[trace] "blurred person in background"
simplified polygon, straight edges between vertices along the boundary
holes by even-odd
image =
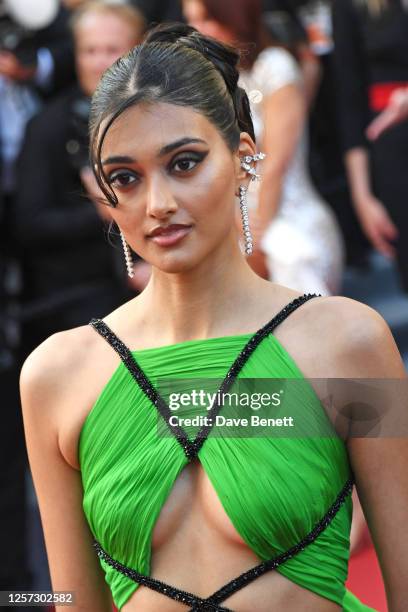
[[[115,254],[106,237],[106,225],[97,208],[84,195],[83,179],[88,167],[88,136],[87,127],[91,96],[95,89],[103,72],[119,57],[127,52],[139,41],[144,29],[144,21],[140,14],[131,6],[108,0],[85,3],[72,17],[78,84],[66,90],[30,121],[19,162],[19,184],[14,215],[14,231],[24,259],[24,282],[22,318],[22,349],[23,357],[52,332],[87,322],[96,309],[100,313],[119,304],[129,296],[129,291],[117,264]]]
[[[263,0],[263,22],[274,38],[284,45],[296,49],[296,55],[302,71],[303,89],[308,100],[309,168],[313,183],[321,196],[334,211],[341,230],[345,247],[346,265],[366,268],[371,245],[362,230],[352,204],[342,154],[340,131],[337,118],[336,87],[333,53],[334,47],[332,32],[331,10],[332,4],[331,0]]]
[[[8,199],[13,196],[16,186],[16,177],[15,164],[22,142],[27,121],[41,108],[44,99],[53,95],[74,81],[74,62],[71,37],[68,26],[68,12],[54,0],[46,0],[45,4],[49,5],[44,12],[44,20],[51,22],[38,29],[35,15],[24,17],[23,9],[28,7],[29,3],[16,2],[16,7],[11,11],[9,1],[6,5],[0,1],[0,117],[1,189],[4,197]],[[33,2],[32,10],[41,8]]]
[[[129,0],[130,3],[138,10],[142,13],[146,21],[148,27],[159,22],[172,21],[182,21],[181,0]],[[67,0],[71,2],[79,0]]]
[[[310,43],[307,30],[305,28],[300,17],[301,10],[308,2],[308,0],[262,0],[262,20],[275,41],[279,41],[284,46],[289,46],[295,49],[297,58],[302,72],[303,86],[303,91],[310,106],[316,94],[319,84],[321,76],[321,68],[319,59],[312,49]]]
[[[355,208],[363,229],[375,249],[388,258],[396,259],[403,291],[408,292],[408,208],[407,204],[408,182],[407,162],[408,156],[408,123],[400,122],[382,133],[376,133],[376,122],[386,110],[393,115],[396,92],[408,87],[408,3],[404,0],[337,0],[334,4],[333,19],[340,116],[346,165]]]
[[[31,587],[33,578],[29,566],[28,558],[27,505],[25,476],[27,463],[18,390],[18,346],[19,342],[18,305],[20,287],[19,250],[11,236],[10,226],[17,184],[16,162],[21,146],[27,122],[40,109],[44,102],[74,79],[74,64],[71,38],[67,24],[68,12],[55,0],[32,0],[30,11],[30,2],[17,0],[2,0],[0,4],[0,259],[0,386],[2,413],[0,452],[0,568],[0,590],[17,590]]]
[[[293,54],[270,39],[262,25],[260,1],[244,0],[219,4],[210,0],[184,0],[183,7],[185,17],[189,23],[204,33],[225,42],[242,47],[240,82],[249,95],[257,140],[267,157],[261,164],[262,180],[259,187],[252,184],[247,196],[250,206],[250,227],[253,234],[255,253],[249,259],[255,270],[276,282],[298,290],[316,292],[326,295],[338,292],[342,280],[344,249],[341,233],[334,214],[314,189],[307,171],[307,142],[305,128],[307,113],[307,102],[302,86],[301,72]]]
[[[22,271],[21,314],[21,337],[17,360],[22,360],[33,347],[54,331],[86,322],[96,310],[101,313],[125,300],[132,293],[127,287],[113,249],[107,242],[104,223],[93,204],[86,199],[80,170],[88,164],[87,124],[89,100],[104,70],[138,42],[145,23],[135,9],[112,2],[95,2],[81,8],[74,18],[73,26],[78,83],[67,86],[29,121],[17,167],[12,206],[8,206],[8,224],[11,237],[10,241],[21,262]],[[1,543],[6,551],[4,556],[8,561],[0,572],[6,571],[3,588],[28,588],[30,583],[27,566],[27,554],[24,483],[26,461],[18,397],[18,368],[15,376],[7,375],[7,387],[15,396],[15,403],[10,402],[3,388],[10,416],[5,432],[3,472],[8,480],[1,488],[1,524],[7,531]]]

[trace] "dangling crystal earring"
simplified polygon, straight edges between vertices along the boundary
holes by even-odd
[[[130,249],[123,234],[121,230],[120,229],[120,234],[122,242],[124,253],[126,264],[127,272],[129,277],[132,278],[134,277],[134,273],[132,257],[131,254]]]
[[[263,159],[267,156],[262,151],[254,155],[247,155],[241,158],[240,157],[241,163],[241,167],[247,171],[247,173],[251,175],[251,181],[260,180],[261,176],[257,173],[255,167],[251,166],[250,163],[258,161]]]
[[[241,211],[243,228],[245,240],[245,252],[247,255],[251,255],[253,251],[253,241],[248,222],[249,222],[247,201],[246,197],[248,189],[246,185],[240,185],[239,190],[240,205]],[[261,176],[256,171],[255,167],[250,164],[266,158],[266,155],[262,151],[253,155],[246,155],[240,158],[241,166],[247,173],[251,175],[251,181],[260,180]]]
[[[245,240],[245,251],[246,255],[251,255],[253,251],[253,244],[252,237],[249,226],[249,222],[247,202],[246,196],[248,187],[245,185],[239,185],[239,194],[241,214],[242,219],[243,229]]]

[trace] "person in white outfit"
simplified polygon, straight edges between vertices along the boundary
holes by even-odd
[[[340,291],[345,254],[342,236],[334,213],[318,194],[310,179],[307,166],[307,133],[304,121],[296,120],[291,126],[288,120],[293,112],[289,102],[295,88],[301,93],[302,80],[300,70],[294,58],[286,49],[279,47],[266,47],[257,57],[251,69],[241,72],[240,82],[249,94],[256,136],[262,152],[278,146],[280,141],[272,139],[273,123],[282,122],[278,132],[286,128],[288,143],[281,148],[294,147],[288,166],[276,169],[280,179],[279,203],[269,223],[265,223],[259,246],[265,255],[268,272],[275,282],[300,290],[320,293],[326,295]],[[284,95],[288,103],[286,120],[283,104],[279,114],[271,115],[272,109],[267,106],[269,100],[280,93]],[[261,183],[253,183],[248,194],[249,205],[253,208],[257,207],[260,197]],[[262,163],[266,166],[266,162],[258,162],[259,174],[263,174]],[[280,159],[277,151],[277,166]]]
[[[254,258],[259,262],[259,250],[263,254],[264,268],[269,279],[277,283],[305,292],[315,292],[327,295],[340,293],[345,259],[345,250],[340,228],[333,211],[319,195],[312,184],[307,167],[308,142],[306,126],[307,104],[303,90],[302,72],[294,56],[285,48],[278,46],[269,46],[265,35],[259,35],[261,23],[253,4],[251,4],[251,20],[242,20],[253,29],[252,39],[248,28],[244,38],[239,29],[239,18],[222,23],[222,11],[216,15],[215,3],[202,0],[184,0],[183,7],[185,18],[196,28],[229,44],[249,43],[250,52],[242,55],[242,68],[240,74],[240,85],[246,89],[250,102],[258,150],[266,154],[265,159],[257,163],[257,171],[261,176],[261,181],[252,183],[247,195],[250,212],[250,227],[253,233],[255,254],[249,257],[249,263]],[[251,51],[255,46],[255,53],[250,63]]]

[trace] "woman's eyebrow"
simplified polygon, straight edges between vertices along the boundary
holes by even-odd
[[[102,161],[102,164],[105,165],[123,163],[125,164],[130,163],[134,163],[136,160],[128,156],[111,156]]]
[[[207,144],[207,141],[197,138],[189,137],[185,137],[180,139],[162,147],[158,153],[158,157],[164,156],[173,150],[187,144],[198,143],[202,143]]]
[[[198,138],[184,137],[166,145],[161,148],[158,153],[157,157],[162,157],[166,155],[175,149],[176,149],[187,144],[198,143],[208,144],[205,140]],[[103,160],[102,164],[105,165],[123,163],[127,164],[132,163],[136,163],[136,159],[128,156],[112,156]]]

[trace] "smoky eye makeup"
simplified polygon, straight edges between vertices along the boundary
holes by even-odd
[[[168,171],[178,175],[189,174],[207,157],[209,150],[205,151],[184,151],[174,156],[167,166]],[[112,171],[106,175],[106,181],[111,187],[120,188],[125,188],[137,183],[139,179],[139,175],[133,170],[126,168],[119,168]]]
[[[117,169],[108,174],[106,178],[108,184],[112,187],[120,187],[124,188],[129,186],[135,183],[138,179],[138,175],[133,171],[127,170],[129,169]]]
[[[200,162],[202,162],[205,158],[208,155],[209,151],[186,151],[176,155],[171,161],[169,165],[170,170],[174,170],[178,166],[179,170],[176,170],[178,174],[181,172],[190,172],[194,170]],[[188,164],[192,163],[193,165],[189,167]]]

